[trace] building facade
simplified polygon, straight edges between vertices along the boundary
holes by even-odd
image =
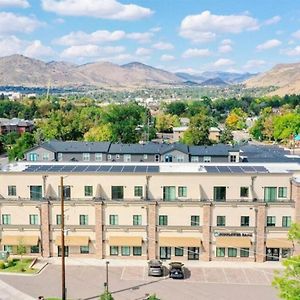
[[[294,253],[299,253],[297,246],[287,239],[287,233],[292,222],[300,222],[300,164],[271,164],[267,165],[231,164],[214,165],[210,164],[135,164],[34,163],[23,162],[6,166],[0,173],[1,250],[15,253],[19,244],[27,246],[27,253],[32,255],[55,256],[61,255],[61,180],[63,180],[63,190],[65,202],[65,235],[66,255],[105,258],[129,259],[196,260],[208,261],[215,260],[254,261],[279,260]]]

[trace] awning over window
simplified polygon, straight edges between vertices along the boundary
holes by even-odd
[[[16,246],[20,245],[29,246],[34,246],[38,245],[39,237],[37,236],[3,236],[1,242],[2,245],[7,245]]]
[[[290,240],[282,238],[275,238],[273,239],[267,239],[266,243],[266,247],[269,248],[293,248],[293,244]]]
[[[201,240],[200,238],[192,237],[160,237],[159,240],[159,246],[176,247],[200,247],[201,245]]]
[[[88,246],[89,242],[89,237],[87,236],[65,236],[65,246]],[[55,241],[55,243],[57,246],[61,246],[61,236],[58,236]]]
[[[230,247],[237,248],[250,248],[251,246],[251,240],[247,237],[217,237],[216,240],[216,246],[219,247],[232,248]]]
[[[113,236],[110,236],[112,237],[109,237],[109,245],[112,246],[142,246],[142,237],[133,236],[131,237]]]

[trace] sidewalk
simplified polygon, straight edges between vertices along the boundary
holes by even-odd
[[[35,298],[25,294],[13,287],[0,280],[0,300],[35,300]]]

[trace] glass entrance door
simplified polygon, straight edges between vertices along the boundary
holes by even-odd
[[[69,247],[67,246],[64,247],[65,251],[65,257],[68,257],[69,253]],[[58,247],[58,257],[61,257],[62,253],[62,249],[59,245]]]
[[[266,248],[266,260],[269,261],[279,261],[279,248]]]
[[[171,259],[171,247],[160,247],[160,259]]]
[[[188,247],[188,260],[199,260],[199,247]]]

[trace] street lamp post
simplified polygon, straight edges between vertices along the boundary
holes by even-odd
[[[109,292],[108,287],[108,269],[109,261],[106,261],[106,285],[105,286],[106,290],[106,294],[108,294],[108,290]]]
[[[65,235],[64,228],[64,190],[63,177],[61,177],[61,249],[62,267],[62,300],[66,300],[66,296],[65,277],[65,238],[64,233]]]

